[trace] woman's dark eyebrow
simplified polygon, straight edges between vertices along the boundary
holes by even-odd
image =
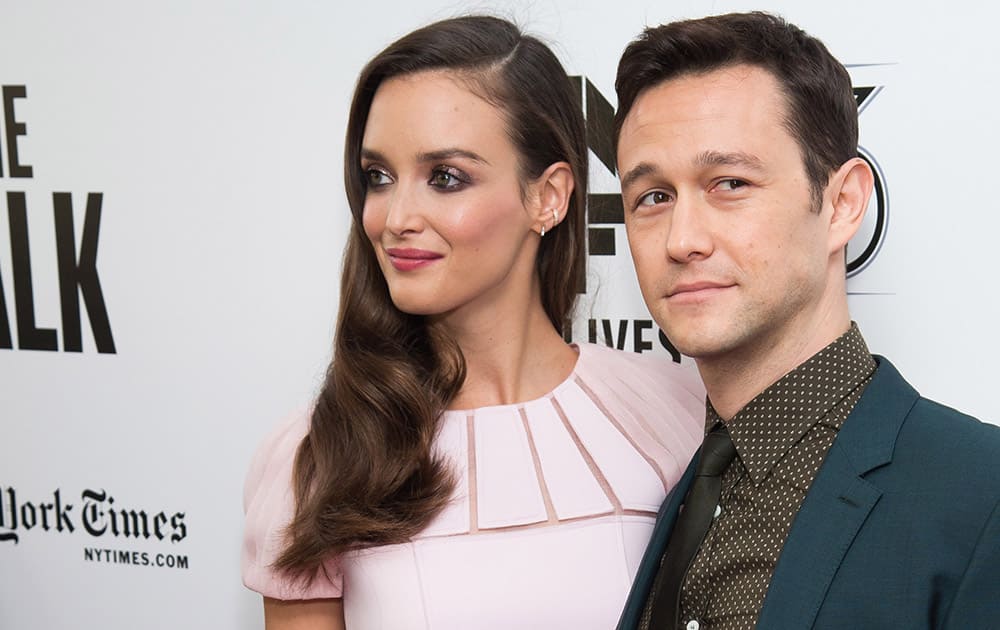
[[[371,161],[378,162],[382,162],[386,161],[384,156],[377,151],[362,147],[360,154],[361,159]]]
[[[485,158],[471,151],[458,148],[447,148],[443,149],[418,153],[416,157],[418,162],[424,163],[431,162],[438,162],[457,157],[469,159],[487,165],[491,164]],[[360,154],[361,159],[370,161],[381,162],[387,161],[385,156],[377,150],[362,147]]]
[[[488,165],[490,164],[486,159],[471,151],[458,148],[447,148],[443,149],[419,153],[416,158],[420,162],[436,162],[446,160],[451,158],[460,157],[468,159]]]

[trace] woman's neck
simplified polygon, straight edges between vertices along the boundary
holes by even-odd
[[[463,317],[459,323],[451,319],[442,323],[458,344],[465,358],[467,374],[461,390],[449,406],[452,409],[465,409],[521,402],[541,397],[567,378],[574,368],[578,354],[567,345],[546,315],[539,298],[530,301],[527,308],[497,308],[483,309],[473,316]]]

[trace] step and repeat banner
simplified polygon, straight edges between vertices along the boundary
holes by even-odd
[[[849,248],[851,308],[874,351],[889,356],[924,394],[993,422],[1000,420],[992,362],[1000,352],[995,272],[1000,218],[993,182],[997,129],[994,61],[1000,56],[994,25],[1000,10],[973,2],[808,4],[783,2],[526,1],[506,3],[408,2],[388,0],[379,3],[186,1],[70,2],[0,0],[0,628],[7,629],[262,628],[259,597],[243,589],[239,575],[243,477],[254,446],[281,417],[310,403],[328,362],[348,212],[341,182],[342,139],[353,81],[365,61],[394,38],[428,21],[479,10],[509,17],[552,44],[578,85],[591,130],[592,183],[587,283],[572,337],[641,352],[674,353],[645,310],[632,274],[604,123],[615,107],[613,81],[619,52],[645,25],[729,10],[763,9],[778,12],[823,39],[851,71],[860,110],[861,152],[877,172],[878,184],[865,227]]]

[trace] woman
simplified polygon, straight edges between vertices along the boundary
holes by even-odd
[[[354,219],[345,256],[334,358],[312,414],[289,419],[259,450],[247,479],[243,576],[248,587],[263,594],[267,628],[520,628],[608,628],[614,625],[666,489],[676,481],[700,439],[703,390],[690,373],[666,362],[587,345],[568,346],[560,333],[569,323],[582,270],[587,149],[581,111],[565,72],[549,49],[504,20],[488,17],[467,17],[438,22],[401,38],[374,58],[361,73],[350,112],[345,154],[345,181]]]

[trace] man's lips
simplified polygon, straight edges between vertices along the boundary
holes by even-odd
[[[432,251],[412,248],[389,248],[385,250],[393,267],[401,271],[410,271],[430,264],[439,259],[443,258],[443,255]]]
[[[673,300],[696,300],[706,298],[735,285],[731,283],[727,283],[710,281],[703,281],[699,282],[685,283],[676,285],[667,291],[666,298]]]

